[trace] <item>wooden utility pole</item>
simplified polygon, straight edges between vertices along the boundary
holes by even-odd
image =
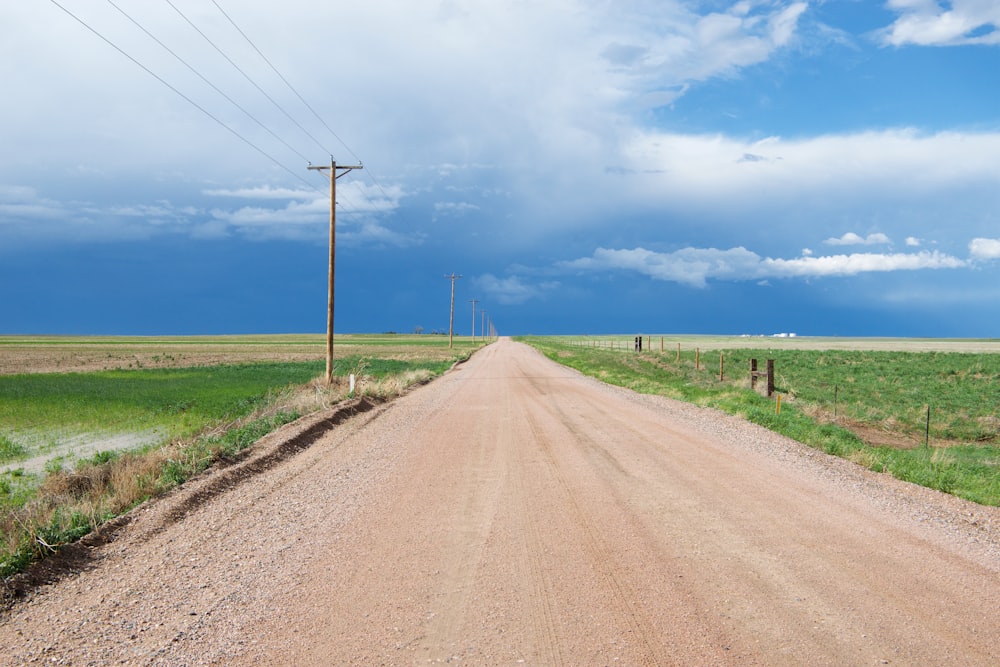
[[[486,311],[481,309],[481,334],[483,338],[484,343],[486,342],[487,338],[485,323],[486,323]]]
[[[449,348],[453,348],[453,331],[454,309],[455,285],[455,281],[463,276],[454,273],[449,276],[447,275],[444,277],[451,280],[451,303],[450,310],[449,333]]]
[[[335,256],[336,204],[336,180],[350,171],[356,169],[362,169],[363,165],[339,166],[331,157],[331,164],[327,166],[317,166],[309,165],[307,169],[321,171],[329,169],[330,189],[329,254],[328,285],[327,339],[326,344],[326,367],[325,380],[327,385],[332,384],[333,368],[333,358],[334,300]]]
[[[477,299],[471,299],[470,301],[472,304],[472,339],[474,344],[476,342],[475,327],[475,322],[476,306],[480,301]]]

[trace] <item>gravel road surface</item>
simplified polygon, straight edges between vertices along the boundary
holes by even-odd
[[[1000,665],[1000,512],[877,475],[717,412],[609,387],[557,365],[526,346],[503,339],[432,383],[327,429],[321,416],[286,428],[260,442],[248,461],[213,472],[134,512],[106,543],[97,539],[52,562],[68,570],[18,602],[0,620],[0,664],[269,665],[409,665],[443,663],[482,665]]]

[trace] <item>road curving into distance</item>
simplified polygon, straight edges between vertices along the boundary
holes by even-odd
[[[137,511],[111,540],[77,549],[61,578],[16,603],[0,622],[0,662],[10,664],[412,665],[445,662],[474,665],[864,665],[1000,665],[1000,512],[878,475],[717,412],[612,388],[557,365],[528,347],[502,338],[438,380],[336,426],[309,446],[259,466],[216,471]],[[255,456],[280,449],[292,426],[260,442]]]

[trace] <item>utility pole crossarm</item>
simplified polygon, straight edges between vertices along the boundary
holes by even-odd
[[[328,282],[328,299],[326,357],[326,369],[325,378],[327,385],[332,384],[333,364],[334,293],[335,269],[336,208],[336,180],[352,170],[357,169],[362,169],[363,165],[338,166],[332,158],[329,166],[316,166],[309,164],[307,169],[320,171],[329,170],[330,190],[330,215],[329,232],[330,240]]]

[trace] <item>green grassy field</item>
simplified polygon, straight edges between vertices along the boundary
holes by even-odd
[[[732,413],[832,454],[846,457],[871,469],[985,504],[1000,504],[1000,354],[832,349],[727,349],[722,338],[710,352],[697,345],[704,339],[686,340],[677,362],[676,343],[661,353],[658,344],[638,355],[631,348],[631,339],[616,339],[616,347],[598,345],[591,338],[523,338],[554,360],[610,383],[645,393],[663,395]],[[762,370],[767,358],[775,359],[776,391],[784,397],[780,415],[775,401],[749,390],[749,358],[756,357]],[[923,447],[928,404],[931,408],[930,447]],[[876,441],[884,433],[895,445],[866,442],[862,435],[871,434]],[[724,360],[725,380],[719,380],[719,354]]]
[[[69,373],[24,374],[0,376],[0,463],[14,460],[51,447],[60,440],[81,434],[110,435],[126,432],[158,431],[165,438],[188,437],[214,423],[243,417],[281,392],[323,375],[326,361],[300,362],[266,362],[184,368],[168,368]],[[377,378],[417,370],[440,373],[452,360],[414,360],[382,359],[354,354],[336,359],[334,373],[341,376],[352,373]]]
[[[452,349],[441,336],[338,336],[335,344],[334,383],[328,387],[321,379],[325,370],[325,336],[178,337],[174,338],[98,338],[0,337],[0,368],[34,368],[39,372],[0,373],[0,463],[5,464],[0,476],[0,576],[9,576],[58,546],[74,540],[140,502],[176,486],[214,463],[234,456],[272,430],[304,414],[333,405],[349,396],[348,375],[357,377],[356,394],[392,397],[412,384],[440,374],[483,344],[458,337]],[[100,446],[109,438],[123,433],[144,436],[139,443],[122,450]],[[81,454],[65,445],[83,438],[97,444]],[[24,466],[24,460],[47,459],[43,471]]]

